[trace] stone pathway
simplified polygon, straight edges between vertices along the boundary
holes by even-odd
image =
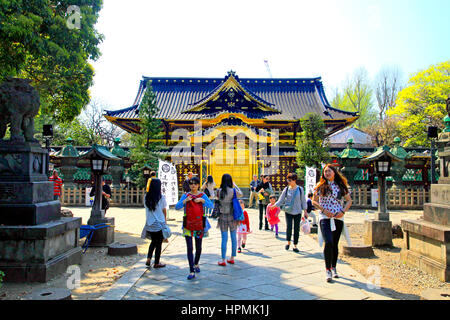
[[[189,272],[185,241],[180,232],[182,217],[182,211],[170,210],[169,217],[175,220],[169,221],[173,234],[168,244],[163,245],[162,261],[168,265],[164,269],[146,269],[144,265],[145,259],[139,262],[112,287],[101,299],[114,300],[183,300],[187,299],[198,300],[258,300],[262,299],[279,300],[296,300],[329,299],[335,300],[390,299],[381,289],[373,288],[366,278],[341,261],[338,262],[338,271],[341,277],[330,284],[325,281],[325,275],[322,249],[310,236],[300,235],[300,254],[285,250],[285,220],[282,212],[279,239],[275,238],[274,232],[254,229],[258,226],[258,214],[256,210],[248,209],[253,233],[248,236],[247,247],[236,257],[236,264],[223,267],[217,265],[220,255],[220,233],[215,220],[209,219],[212,226],[209,237],[204,239],[200,265],[201,271],[194,280],[188,281],[186,278]],[[116,217],[116,230],[139,234],[145,222],[145,216],[143,208],[111,208],[107,215]],[[399,219],[419,217],[419,212],[392,212],[391,217],[394,223]],[[364,217],[361,210],[348,212],[348,223],[363,223]],[[85,224],[89,216],[89,208],[70,208],[76,216],[82,217]],[[229,241],[227,255],[231,254],[231,245]]]

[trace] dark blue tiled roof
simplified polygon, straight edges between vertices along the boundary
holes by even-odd
[[[332,108],[325,95],[321,78],[298,78],[294,79],[280,78],[237,78],[241,85],[259,100],[269,104],[281,113],[273,113],[249,114],[253,118],[263,117],[268,120],[293,120],[303,118],[306,113],[316,113],[321,115],[324,120],[353,118],[358,114]],[[106,116],[129,119],[138,119],[139,105],[145,93],[147,80],[150,80],[157,99],[157,104],[160,110],[156,117],[161,119],[174,120],[192,120],[217,116],[217,113],[207,114],[185,112],[190,110],[192,106],[208,96],[217,89],[220,84],[224,82],[226,78],[177,78],[143,77],[133,106],[128,108],[115,111],[106,111]],[[239,110],[239,104],[234,110],[245,114],[243,110]],[[229,109],[224,111],[231,112]]]

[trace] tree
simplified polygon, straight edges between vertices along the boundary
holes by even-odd
[[[366,127],[372,122],[375,115],[373,108],[372,95],[373,97],[373,91],[370,85],[367,70],[363,68],[358,68],[351,77],[348,77],[341,94],[337,89],[335,95],[335,96],[332,100],[332,106],[338,109],[355,112],[359,112],[360,116],[358,120],[355,123],[355,127],[362,128]]]
[[[106,145],[110,147],[114,146],[114,139],[118,137],[124,133],[124,131],[110,122],[105,119],[104,114],[104,110],[111,109],[99,100],[93,100],[83,111],[79,117],[81,122],[88,130],[93,132],[96,136],[100,137],[101,143],[102,145]]]
[[[300,120],[302,131],[296,141],[296,147],[297,155],[296,157],[299,168],[296,172],[303,178],[305,174],[305,168],[306,166],[310,167],[321,168],[321,164],[328,162],[330,158],[328,150],[328,143],[326,139],[326,127],[324,122],[317,113],[307,113],[304,118]]]
[[[102,0],[8,0],[0,2],[0,83],[7,77],[15,77],[31,79],[41,98],[41,113],[51,116],[59,122],[71,122],[89,102],[90,98],[88,90],[93,83],[94,71],[88,60],[96,61],[100,55],[98,47],[103,38],[94,28],[102,6]],[[74,28],[68,23],[74,17],[79,23],[79,28]],[[80,9],[80,16],[75,13],[68,11],[69,7]]]
[[[107,121],[103,115],[103,111],[108,107],[98,100],[94,100],[87,106],[83,110],[81,114],[69,123],[58,123],[48,115],[40,113],[36,119],[35,124],[36,138],[42,139],[42,129],[44,124],[53,124],[54,128],[54,135],[52,145],[59,146],[66,144],[66,139],[70,137],[74,140],[74,145],[79,146],[90,146],[94,144],[105,145],[111,147],[114,145],[114,139],[120,136],[124,131]]]
[[[394,141],[395,137],[401,137],[402,135],[399,125],[399,120],[395,118],[390,117],[386,117],[382,120],[378,119],[364,129],[364,131],[373,136],[375,140],[375,144],[377,147],[387,145],[392,145]]]
[[[427,137],[427,126],[436,126],[442,130],[444,126],[443,119],[446,113],[446,100],[450,93],[450,60],[429,67],[428,69],[420,71],[411,76],[406,87],[400,91],[397,99],[395,108],[389,110],[387,114],[398,119],[402,137],[405,141],[405,146],[428,146]]]
[[[145,185],[145,183],[141,168],[145,165],[149,165],[152,169],[156,171],[159,165],[159,159],[163,159],[164,157],[157,153],[164,145],[161,141],[163,138],[163,132],[161,128],[162,124],[160,120],[153,117],[159,112],[156,101],[156,96],[149,81],[147,84],[147,88],[139,108],[140,126],[140,133],[134,134],[131,135],[131,141],[134,146],[130,151],[131,153],[130,159],[134,163],[130,171],[130,176],[135,178],[135,182],[141,187]]]
[[[390,67],[383,67],[377,75],[375,82],[375,94],[377,102],[380,122],[384,120],[386,113],[386,111],[396,106],[396,100],[399,93],[401,89],[401,72],[398,68]]]

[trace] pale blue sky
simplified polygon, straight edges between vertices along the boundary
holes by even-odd
[[[293,1],[239,0],[218,1],[214,0],[159,0],[131,0],[125,1],[105,0],[96,29],[106,36],[101,46],[102,55],[99,60],[93,63],[96,73],[94,85],[91,89],[92,98],[101,100],[113,110],[132,106],[142,76],[195,77],[224,77],[229,70],[235,70],[241,78],[254,77],[269,77],[263,61],[268,59],[273,77],[322,77],[329,99],[335,87],[340,87],[344,81],[356,68],[364,66],[373,78],[383,65],[398,66],[403,72],[405,79],[411,74],[432,65],[450,59],[450,0],[329,0],[313,1],[297,0]]]

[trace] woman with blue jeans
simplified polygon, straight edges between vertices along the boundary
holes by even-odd
[[[228,229],[230,232],[232,248],[231,258],[227,262],[231,264],[235,264],[234,260],[237,254],[237,228],[239,224],[239,221],[234,220],[233,213],[233,202],[232,204],[235,189],[238,198],[243,196],[243,194],[239,188],[233,183],[232,178],[229,174],[223,174],[222,180],[220,188],[217,190],[216,195],[219,202],[220,214],[218,221],[218,227],[220,227],[222,237],[221,252],[222,261],[217,262],[221,266],[226,266],[226,256],[228,237]]]

